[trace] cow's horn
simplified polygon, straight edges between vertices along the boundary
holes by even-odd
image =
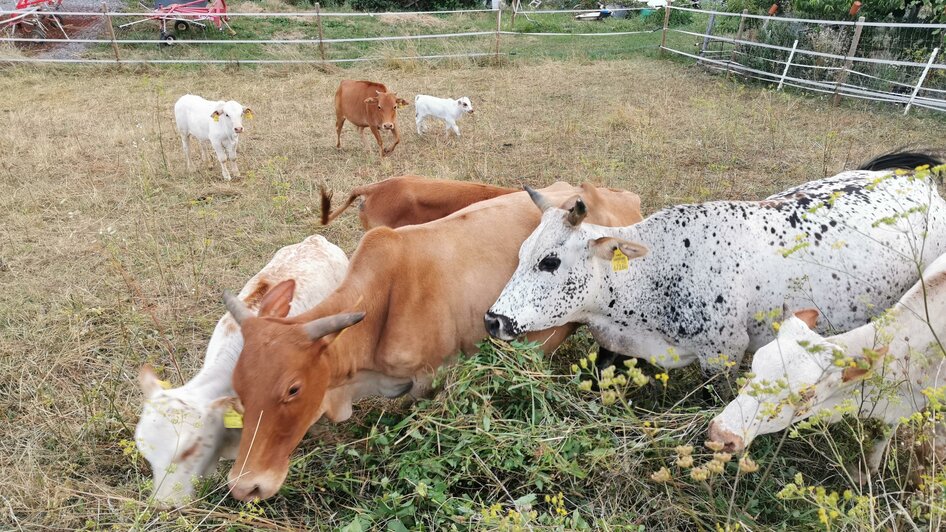
[[[587,215],[587,209],[585,204],[579,196],[573,206],[568,210],[567,220],[571,226],[578,226]]]
[[[312,340],[317,340],[323,337],[351,326],[363,320],[365,316],[364,312],[338,314],[318,319],[307,323],[303,326],[305,331]]]
[[[229,290],[225,290],[223,294],[223,299],[226,307],[238,324],[242,324],[245,319],[255,316],[255,313],[251,310],[237,297],[232,294]]]
[[[529,195],[533,202],[539,207],[542,212],[546,211],[548,208],[552,207],[551,203],[543,196],[538,192],[526,185],[524,189]]]

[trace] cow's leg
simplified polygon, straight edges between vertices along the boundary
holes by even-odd
[[[182,143],[184,157],[186,162],[186,167],[188,171],[191,171],[192,169],[189,152],[189,139],[187,134],[180,132],[181,139]]]
[[[389,154],[393,152],[395,148],[399,143],[400,139],[399,132],[396,123],[392,131],[394,138],[394,143],[388,148],[382,150],[382,155]]]
[[[450,126],[455,135],[458,137],[460,136],[460,131],[456,123],[456,122],[451,120],[449,123]]]
[[[211,139],[211,144],[213,148],[221,167],[223,178],[227,181],[231,180],[230,174],[226,166],[226,162],[228,158],[226,151],[221,142],[213,139]]]
[[[421,136],[423,133],[422,128],[422,124],[424,119],[426,115],[419,112],[417,112],[415,116],[415,121],[417,132]]]
[[[240,175],[239,168],[236,161],[236,150],[237,142],[236,140],[227,146],[227,150],[228,158],[232,166],[233,171],[232,172],[234,176],[239,177]]]
[[[413,376],[413,385],[409,392],[412,398],[417,399],[422,399],[432,397],[435,391],[432,385],[433,379],[433,375],[428,373],[429,374],[421,374]]]
[[[359,127],[358,129],[361,141],[363,148],[367,148],[367,141],[365,135],[365,127]]]
[[[206,149],[206,147],[202,141],[198,140],[197,139],[197,143],[199,148],[201,165],[204,166],[208,164],[208,159]]]
[[[377,127],[372,125],[373,126],[369,126],[371,132],[374,136],[380,149],[382,159],[387,152],[384,148],[383,140],[379,130]]]
[[[341,148],[340,140],[340,136],[345,120],[343,116],[337,114],[336,121],[336,127],[337,141],[336,148]]]

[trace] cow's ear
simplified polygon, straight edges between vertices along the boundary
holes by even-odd
[[[365,105],[366,104],[374,104],[378,103],[378,98],[376,97],[371,97],[364,100]]]
[[[815,330],[817,327],[817,323],[820,315],[818,310],[813,308],[807,308],[795,312],[794,316],[804,322],[810,329]]]
[[[842,372],[842,382],[846,383],[866,377],[870,372],[878,363],[882,363],[888,352],[890,346],[883,346],[875,350],[865,348],[863,356],[856,358],[856,366],[844,368]]]
[[[568,224],[574,227],[578,227],[587,215],[587,207],[581,196],[575,196],[564,203],[561,208],[567,211],[565,219]]]
[[[397,98],[396,101],[398,107],[404,107],[409,105],[408,101],[402,98]]]
[[[216,122],[219,121],[219,116],[225,112],[221,109],[217,109],[210,115],[211,119]]]
[[[140,368],[138,376],[138,382],[145,398],[150,399],[160,392],[164,387],[161,380],[158,378],[153,369],[149,364],[145,364]]]
[[[247,107],[245,107],[243,113],[242,113],[244,117],[250,120],[254,118],[255,114],[253,110],[251,108]]]
[[[208,406],[210,410],[226,411],[232,408],[235,411],[240,414],[244,414],[244,408],[239,397],[234,395],[235,396],[223,396],[213,400]]]
[[[619,250],[629,259],[633,259],[643,257],[648,253],[648,249],[642,244],[612,237],[602,237],[588,241],[589,245],[594,255],[599,258],[607,260],[611,260],[615,259],[615,250]]]
[[[290,309],[290,305],[293,297],[296,283],[294,279],[287,279],[278,284],[267,292],[260,303],[259,316],[277,317],[281,318],[287,316]]]

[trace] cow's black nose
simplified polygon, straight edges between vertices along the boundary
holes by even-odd
[[[511,331],[511,322],[508,317],[491,312],[487,312],[484,319],[485,326],[488,333],[492,337],[506,340],[509,339]]]

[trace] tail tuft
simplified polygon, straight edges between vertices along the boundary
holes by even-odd
[[[333,196],[333,191],[329,191],[326,189],[324,184],[320,184],[319,187],[321,199],[321,225],[326,225],[330,222],[331,200]]]

